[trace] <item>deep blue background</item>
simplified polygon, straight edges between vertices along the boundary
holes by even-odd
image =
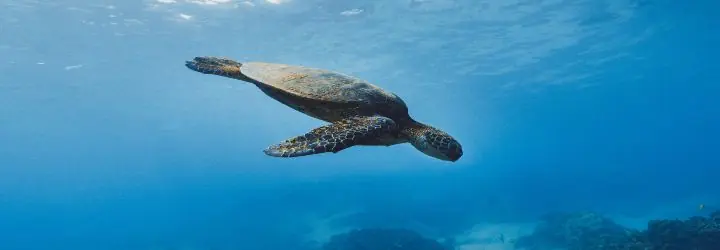
[[[622,0],[595,1],[405,0],[332,1],[328,0],[254,1],[24,1],[0,0],[0,249],[269,249],[300,249],[299,244],[319,240],[352,226],[400,226],[414,228],[430,236],[451,236],[469,229],[473,224],[531,222],[544,213],[560,210],[595,210],[627,219],[697,215],[697,206],[720,207],[717,181],[720,176],[720,108],[719,22],[716,1]],[[285,107],[242,82],[194,73],[184,68],[183,61],[202,55],[228,56],[240,60],[269,61],[333,69],[360,76],[403,97],[415,118],[440,128],[459,138],[465,149],[465,157],[453,164],[426,157],[410,146],[352,148],[337,154],[288,159],[270,158],[261,153],[264,147],[323,124]]]

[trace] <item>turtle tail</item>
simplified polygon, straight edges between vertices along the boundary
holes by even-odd
[[[230,59],[215,57],[206,56],[202,57],[196,57],[191,61],[186,61],[186,67],[194,71],[199,72],[205,74],[210,74],[222,76],[232,78],[239,79],[243,79],[245,78],[242,74],[240,69],[242,64],[236,61]]]

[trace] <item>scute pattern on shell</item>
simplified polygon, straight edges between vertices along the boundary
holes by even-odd
[[[382,90],[373,88],[373,87],[357,79],[332,72],[327,72],[309,77],[305,74],[293,73],[283,77],[277,86],[281,86],[286,90],[303,95],[307,98],[337,102],[360,102],[368,104],[377,102],[382,103],[389,103],[388,97],[381,94]]]
[[[382,137],[382,135],[393,134],[398,131],[398,126],[393,120],[385,117],[376,116],[370,117],[352,117],[327,125],[314,129],[306,134],[289,139],[265,149],[264,152],[270,156],[283,157],[295,157],[328,152],[336,153],[344,149],[357,145],[361,145],[376,138]]]
[[[291,73],[283,77],[280,81],[283,82],[285,82],[299,79],[304,78],[309,76],[307,74],[295,73]]]
[[[374,85],[360,78],[329,70],[301,66],[259,62],[247,62],[243,64],[242,73],[249,78],[259,82],[301,97],[325,102],[340,103],[363,103],[367,105],[379,104],[400,105],[405,105],[397,100],[397,96]]]

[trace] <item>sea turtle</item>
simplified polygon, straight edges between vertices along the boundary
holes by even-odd
[[[418,150],[437,159],[454,162],[463,155],[462,147],[455,139],[445,132],[412,119],[403,100],[396,95],[358,78],[329,70],[275,63],[257,62],[240,62],[226,58],[202,56],[186,62],[187,68],[200,73],[217,75],[240,80],[253,84],[267,95],[288,106],[307,115],[331,123],[312,130],[306,134],[289,139],[265,149],[264,154],[276,157],[295,157],[330,152],[336,153],[342,150],[356,145],[375,146],[387,146],[409,142]]]

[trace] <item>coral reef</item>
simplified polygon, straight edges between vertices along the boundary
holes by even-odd
[[[642,231],[629,229],[617,224],[611,220],[598,214],[589,212],[579,213],[554,214],[545,217],[541,223],[536,226],[533,234],[519,238],[515,245],[517,249],[536,250],[544,250],[561,248],[571,250],[707,250],[720,250],[720,210],[707,217],[693,217],[686,220],[653,220],[648,223],[648,228]]]
[[[426,238],[413,231],[405,229],[356,229],[349,232],[333,236],[327,243],[322,246],[322,250],[451,250],[453,249],[434,240]]]
[[[589,212],[582,213],[552,214],[545,217],[536,227],[532,235],[519,238],[516,243],[516,247],[521,247],[531,250],[535,250],[561,248],[590,250],[621,249],[643,249],[641,248],[622,248],[626,246],[636,245],[631,239],[639,233],[617,224],[611,220],[595,213]]]
[[[716,250],[720,249],[720,211],[712,213],[709,217],[696,216],[683,221],[679,220],[653,220],[648,223],[648,229],[645,233],[647,242],[655,249],[662,250],[683,250],[687,249],[698,250]]]

